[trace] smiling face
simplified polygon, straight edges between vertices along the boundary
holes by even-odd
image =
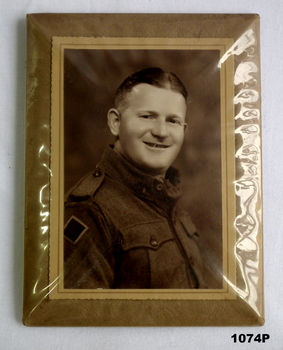
[[[147,84],[142,83],[133,87],[132,91],[128,93],[125,101],[116,109],[111,109],[108,114],[108,121],[112,134],[117,137],[114,148],[119,153],[123,156],[131,163],[144,172],[154,175],[164,175],[177,156],[181,148],[183,142],[186,126],[185,122],[186,106],[185,99],[180,93],[164,88],[160,88]]]

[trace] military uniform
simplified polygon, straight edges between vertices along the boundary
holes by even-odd
[[[65,288],[76,289],[109,288],[131,288],[135,289],[152,288],[205,288],[202,276],[202,261],[199,249],[199,237],[189,217],[183,212],[177,209],[177,202],[181,194],[177,171],[172,167],[167,171],[165,179],[159,176],[151,176],[140,171],[110,147],[104,153],[94,172],[89,174],[78,183],[68,194],[65,203],[64,284]]]

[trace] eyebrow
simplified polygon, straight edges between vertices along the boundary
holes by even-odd
[[[146,114],[157,115],[159,114],[155,111],[147,110],[141,110],[137,111],[137,113],[143,115],[141,114]]]
[[[158,112],[149,110],[141,110],[136,113],[140,115],[146,114],[149,114],[154,116],[158,116],[159,114]],[[182,120],[183,118],[181,116],[174,114],[169,114],[171,115],[167,115],[166,118],[177,118]]]

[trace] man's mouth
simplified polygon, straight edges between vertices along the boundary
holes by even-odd
[[[144,142],[147,146],[155,148],[168,148],[169,146],[167,145],[154,143]]]

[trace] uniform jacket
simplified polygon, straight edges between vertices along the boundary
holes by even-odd
[[[160,289],[165,288],[205,288],[202,276],[202,261],[199,248],[199,238],[195,228],[188,215],[177,208],[177,202],[181,194],[179,178],[175,169],[171,168],[167,171],[165,180],[159,176],[151,176],[141,172],[115,151],[109,147],[103,155],[94,172],[89,174],[78,183],[68,194],[65,203],[64,283],[65,288],[77,289],[106,288],[131,288],[135,289],[152,288]]]

